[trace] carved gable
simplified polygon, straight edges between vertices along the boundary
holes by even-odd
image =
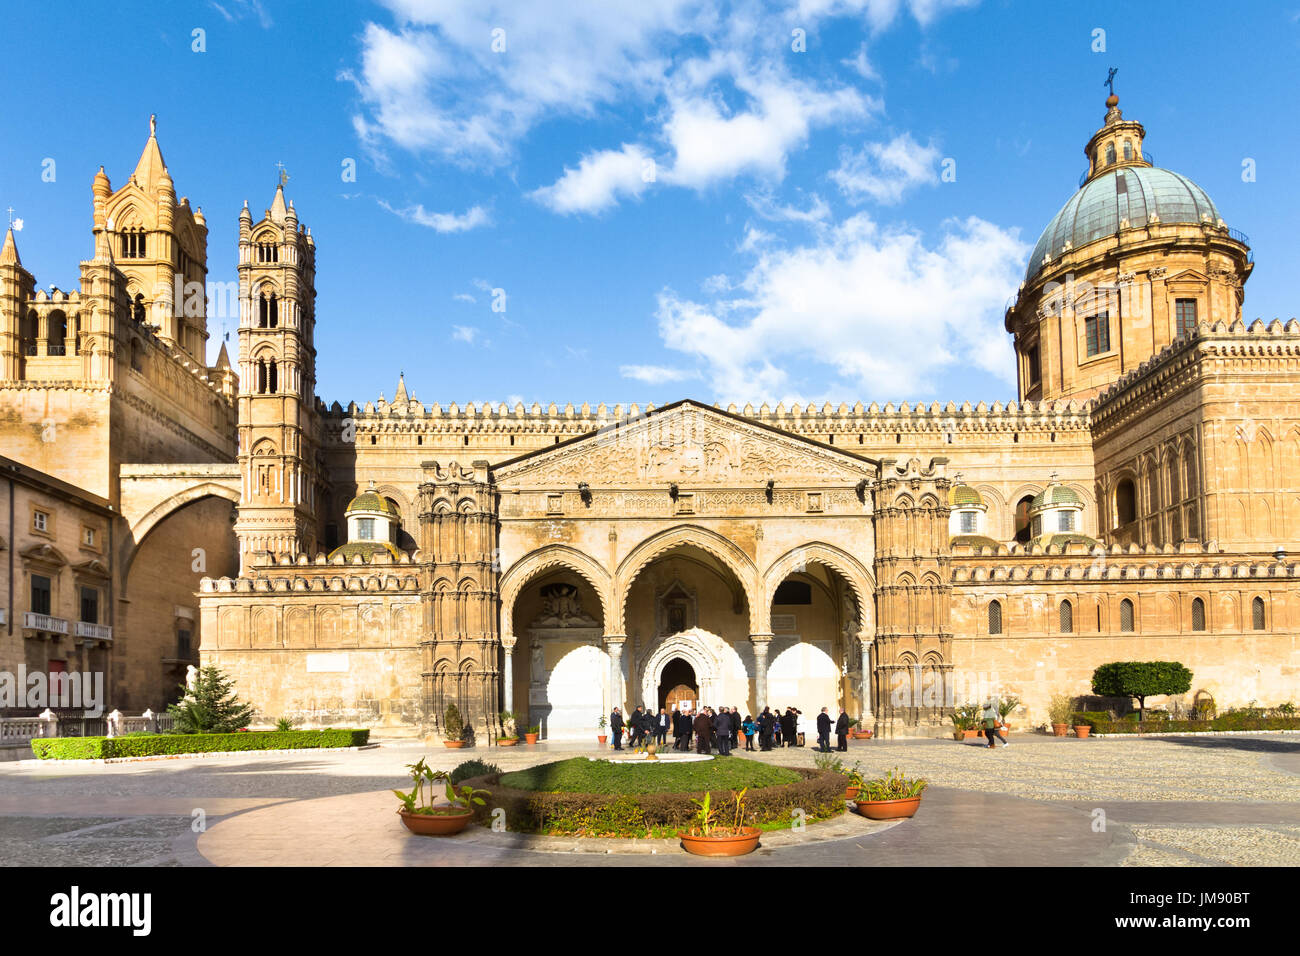
[[[875,462],[692,402],[679,402],[633,420],[625,420],[572,441],[507,462],[492,470],[498,485],[510,488],[570,487],[582,483],[604,488],[661,487],[676,483],[684,486],[750,487],[772,479],[777,485],[851,485],[876,476]]]

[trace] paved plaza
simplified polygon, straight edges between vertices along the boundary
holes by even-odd
[[[8,865],[172,866],[187,865],[762,865],[1018,865],[1113,866],[1300,865],[1300,736],[1292,734],[1205,737],[1061,739],[1016,734],[1011,747],[990,752],[980,744],[947,740],[853,741],[845,760],[875,774],[896,766],[932,782],[915,819],[880,825],[854,815],[766,837],[758,853],[734,862],[690,858],[671,841],[579,841],[491,832],[478,827],[449,840],[408,836],[396,815],[391,789],[406,786],[404,765],[423,756],[446,770],[474,756],[509,770],[584,753],[595,757],[608,751],[575,743],[453,752],[408,741],[382,740],[370,748],[350,751],[235,755],[98,764],[23,761],[0,763],[0,858]],[[814,751],[808,747],[741,755],[789,766],[812,766]]]

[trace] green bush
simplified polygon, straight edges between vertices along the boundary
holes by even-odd
[[[1085,725],[1090,727],[1096,732],[1100,732],[1100,727],[1112,723],[1113,719],[1109,712],[1091,712],[1075,712],[1071,717],[1071,722],[1075,725]]]
[[[451,784],[458,785],[466,779],[493,774],[499,775],[503,772],[500,767],[494,764],[485,762],[479,759],[472,759],[463,762],[451,771],[449,778]]]
[[[1241,712],[1226,714],[1209,721],[1164,719],[1146,722],[1138,722],[1133,715],[1128,715],[1124,720],[1093,724],[1094,732],[1114,734],[1204,732],[1209,731],[1251,731],[1300,730],[1300,717],[1254,717]]]
[[[728,791],[745,787],[756,788],[797,782],[799,778],[794,770],[742,758],[647,766],[576,757],[503,774],[500,783],[513,789],[557,793],[608,794],[717,790]]]
[[[180,734],[207,734],[236,732],[247,726],[255,714],[254,708],[240,700],[234,691],[234,682],[218,667],[209,665],[200,668],[193,689],[180,684],[183,696],[179,703],[169,705],[168,712],[175,718],[174,732]]]
[[[178,734],[116,737],[42,738],[31,741],[33,751],[39,759],[99,759],[193,753],[254,751],[261,750],[337,748],[363,745],[368,742],[369,730],[336,729],[290,731],[272,731],[220,734]]]
[[[1189,692],[1193,673],[1179,662],[1159,661],[1121,661],[1104,664],[1096,668],[1092,678],[1092,690],[1097,695],[1137,698],[1139,705],[1139,720],[1143,719],[1142,714],[1145,708],[1145,699],[1150,696],[1169,695],[1179,695]]]
[[[494,808],[503,808],[508,831],[591,836],[610,836],[662,834],[691,826],[698,810],[692,799],[703,799],[704,790],[690,792],[596,793],[545,792],[516,789],[502,784],[503,779],[517,774],[474,777],[467,784],[490,791],[486,806],[475,808],[476,820],[487,822]],[[749,789],[745,796],[746,822],[758,826],[788,825],[795,810],[801,811],[807,820],[827,819],[845,812],[844,793],[846,778],[840,774],[801,769],[791,770],[798,782]],[[714,803],[723,807],[731,805],[734,789],[709,787]],[[652,768],[651,774],[705,764],[686,764],[675,767]]]

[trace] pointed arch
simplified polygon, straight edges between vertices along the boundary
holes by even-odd
[[[810,563],[819,563],[836,572],[844,578],[858,603],[862,630],[874,633],[875,621],[874,605],[875,581],[870,570],[854,557],[841,549],[822,541],[814,541],[792,549],[773,561],[764,575],[764,595],[769,608],[774,598],[777,587],[791,574]]]
[[[554,544],[534,550],[511,565],[502,576],[499,587],[501,623],[500,632],[503,636],[513,636],[514,607],[522,590],[533,580],[545,573],[560,568],[571,570],[591,585],[601,603],[602,616],[608,626],[611,620],[612,590],[613,579],[608,570],[588,554],[568,545]]]

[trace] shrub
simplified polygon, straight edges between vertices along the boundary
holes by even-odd
[[[476,759],[472,759],[463,762],[451,771],[449,779],[453,785],[458,785],[463,781],[470,778],[495,774],[499,775],[503,772],[499,766]]]
[[[246,727],[255,714],[254,708],[240,701],[233,689],[233,682],[217,667],[208,664],[199,671],[193,689],[180,684],[184,695],[179,703],[168,706],[168,712],[175,717],[174,732],[184,734],[231,733]]]
[[[744,787],[760,787],[797,782],[799,778],[794,770],[742,758],[669,764],[652,767],[616,763],[577,757],[536,766],[504,774],[500,781],[506,786],[521,790],[592,794],[702,791],[706,789],[723,792]]]
[[[487,806],[476,809],[476,819],[486,822],[494,808],[504,809],[507,828],[512,831],[593,836],[635,834],[688,828],[696,818],[697,806],[691,801],[711,792],[713,801],[724,805],[733,799],[733,790],[715,787],[691,792],[621,793],[559,793],[522,790],[503,785],[501,775],[488,775],[468,782],[489,791]],[[840,774],[801,769],[791,771],[799,778],[797,782],[749,789],[745,798],[746,822],[754,825],[789,824],[794,810],[802,811],[809,820],[825,819],[843,813],[845,778]],[[667,768],[655,768],[654,773]]]
[[[1097,711],[1085,711],[1073,713],[1070,721],[1075,725],[1086,725],[1096,732],[1101,732],[1100,728],[1111,723],[1113,719],[1110,713]]]
[[[141,736],[62,738],[42,738],[31,741],[33,751],[39,759],[86,759],[214,752],[236,752],[281,749],[308,749],[362,746],[368,742],[369,729],[330,729],[283,732],[268,731],[222,734],[162,734]]]
[[[1186,694],[1190,689],[1193,673],[1179,662],[1157,661],[1138,662],[1122,661],[1100,665],[1094,672],[1092,680],[1093,693],[1109,696],[1123,696],[1137,699],[1139,703],[1139,723],[1144,719],[1145,699],[1149,696]]]
[[[1047,708],[1050,724],[1067,724],[1074,709],[1074,701],[1071,695],[1058,693],[1051,697]]]

